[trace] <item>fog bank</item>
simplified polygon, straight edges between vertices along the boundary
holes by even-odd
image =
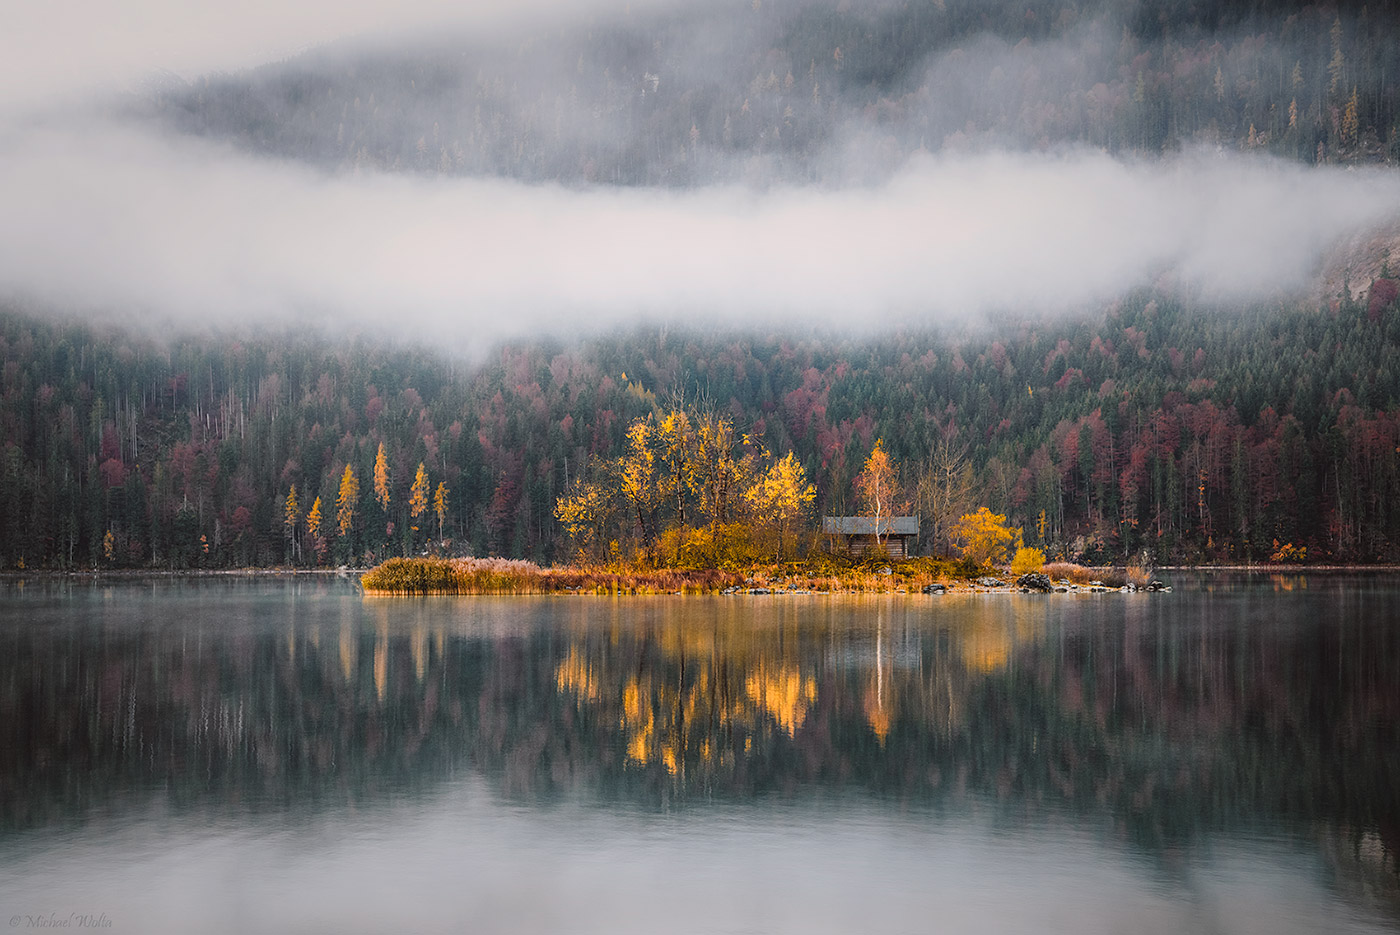
[[[0,290],[13,297],[82,312],[145,316],[192,324],[211,321],[336,323],[465,341],[610,325],[643,317],[721,323],[823,324],[853,328],[893,320],[927,322],[992,311],[1051,312],[1097,302],[1170,272],[1207,298],[1239,302],[1303,286],[1334,239],[1400,212],[1400,180],[1393,173],[1308,169],[1263,159],[1198,153],[1165,162],[1131,164],[1093,153],[954,155],[916,160],[882,186],[839,190],[779,189],[757,193],[734,187],[682,192],[530,186],[498,180],[425,179],[383,174],[328,176],[296,165],[256,159],[218,146],[108,126],[12,134],[1,141]]]

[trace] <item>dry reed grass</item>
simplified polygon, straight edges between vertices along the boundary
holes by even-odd
[[[1041,571],[1056,582],[1068,580],[1072,584],[1086,586],[1096,582],[1106,587],[1120,588],[1130,583],[1140,587],[1145,586],[1150,580],[1150,571],[1142,566],[1130,566],[1126,569],[1107,566],[1097,567],[1084,566],[1067,562],[1053,562],[1045,565]]]
[[[558,592],[612,594],[708,593],[743,584],[739,573],[710,570],[688,571],[619,571],[585,568],[542,568],[529,561],[495,558],[394,558],[372,569],[361,578],[362,589],[372,594],[541,594]]]

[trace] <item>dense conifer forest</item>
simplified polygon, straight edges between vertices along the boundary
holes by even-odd
[[[1400,560],[1400,291],[1381,250],[1315,299],[1290,298],[1338,232],[1388,218],[1390,170],[1339,171],[1400,162],[1399,21],[1389,5],[1111,0],[729,0],[704,4],[649,4],[495,30],[335,42],[241,72],[166,79],[103,101],[96,175],[108,153],[125,167],[106,185],[151,193],[110,209],[62,179],[31,225],[69,218],[31,257],[26,230],[0,288],[0,567],[161,568],[356,564],[425,551],[554,561],[651,553],[667,530],[746,519],[722,497],[676,481],[669,500],[593,523],[587,544],[560,503],[617,488],[619,457],[663,457],[635,439],[637,420],[702,417],[798,495],[777,536],[797,546],[822,515],[857,511],[857,475],[879,444],[897,476],[894,506],[921,515],[920,552],[946,555],[954,518],[984,506],[1005,517],[1049,557],[1091,562],[1367,562]],[[913,284],[871,300],[871,311],[820,309],[843,330],[717,326],[802,302],[770,268],[800,260],[864,270],[863,288],[882,284],[878,252],[824,257],[803,238],[810,217],[840,229],[852,205],[914,164],[937,177],[937,154],[1040,154],[1045,166],[1003,193],[996,161],[964,205],[953,182],[927,196],[939,230],[890,230],[888,250],[915,256],[884,278]],[[1036,253],[1066,217],[1066,245],[1034,263],[983,234],[959,254],[961,227],[1014,228],[1018,204],[1053,182],[1060,153],[1078,154],[1088,179],[1047,199],[1053,223],[1015,249]],[[701,252],[718,229],[751,246],[674,268],[697,279],[717,263],[753,267],[713,292],[736,308],[685,305],[694,285],[666,266],[610,294],[609,281],[646,264],[625,251]],[[202,303],[279,329],[176,327],[168,337],[79,320],[96,307],[198,320]],[[1111,259],[1110,240],[1151,230],[1185,190],[1209,203],[1223,186],[1257,191],[1224,211],[1184,210],[1167,238]],[[923,305],[922,248],[991,269]],[[1157,165],[1132,179],[1132,216],[1080,208],[1106,170]],[[753,195],[780,190],[831,195],[814,209],[748,228]],[[458,356],[424,349],[436,322],[448,341],[511,318],[514,300],[521,320]],[[1195,171],[1174,153],[1230,151],[1201,193],[1161,178]],[[178,176],[207,192],[186,210],[151,159],[180,174],[203,161],[219,171]],[[402,294],[407,326],[385,343],[374,298]],[[495,235],[506,226],[493,263],[521,266],[495,280],[465,252]],[[582,234],[529,254],[554,212],[573,218]],[[585,234],[629,223],[642,232],[575,259]],[[651,320],[562,341],[569,316],[632,322]],[[42,134],[32,172],[82,146]],[[1067,281],[1118,269],[1082,292],[1048,278],[1063,264]],[[324,248],[315,240],[378,210],[377,217]],[[861,217],[877,231],[897,187]],[[1017,297],[976,295],[1012,281],[1025,258]],[[310,306],[344,327],[312,330]],[[705,199],[726,191],[719,229]],[[551,269],[565,285],[529,293]],[[1304,188],[1293,216],[1271,210]],[[453,190],[452,179],[513,181]],[[200,138],[198,149],[142,147]],[[422,219],[451,190],[452,210]],[[1250,224],[1285,233],[1253,239]]]
[[[924,515],[923,551],[943,552],[949,516],[984,505],[1004,514],[1050,556],[1100,563],[1140,558],[1163,562],[1394,561],[1400,553],[1400,316],[1393,279],[1325,306],[1210,310],[1182,305],[1165,292],[1137,292],[1098,315],[940,331],[897,331],[862,337],[639,329],[566,344],[546,339],[502,345],[474,363],[401,344],[289,334],[155,339],[111,327],[33,318],[12,310],[0,318],[4,455],[0,492],[0,557],[5,568],[175,568],[355,563],[428,550],[564,561],[574,557],[556,519],[557,499],[626,447],[632,421],[677,406],[717,413],[776,459],[792,452],[817,491],[810,517],[855,510],[853,481],[879,439],[898,470],[904,505]],[[644,531],[624,524],[615,531],[623,549]]]

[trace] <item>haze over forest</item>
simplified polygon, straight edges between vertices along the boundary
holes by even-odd
[[[676,400],[715,406],[775,453],[795,452],[817,487],[817,510],[846,506],[855,467],[883,436],[913,489],[938,445],[958,451],[975,479],[973,501],[1002,510],[1067,557],[1269,558],[1287,544],[1338,560],[1396,557],[1396,288],[1388,257],[1400,238],[1400,22],[1388,6],[1044,0],[815,0],[477,5],[466,13],[431,1],[193,11],[148,1],[111,8],[78,0],[23,11],[0,49],[0,303],[4,304],[5,564],[269,563],[290,557],[279,516],[290,486],[330,501],[346,464],[367,477],[381,444],[395,464],[393,503],[363,522],[399,530],[346,543],[347,556],[408,549],[402,505],[419,462],[454,491],[449,538],[478,552],[564,558],[552,504],[581,473],[620,450],[627,423]]]

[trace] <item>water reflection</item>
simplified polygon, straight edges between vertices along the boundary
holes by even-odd
[[[0,842],[158,800],[199,815],[250,816],[393,807],[470,776],[517,803],[608,802],[644,809],[708,809],[765,798],[804,804],[855,794],[934,816],[991,808],[1000,822],[1090,821],[1186,886],[1182,851],[1228,834],[1283,834],[1316,848],[1337,890],[1400,918],[1400,597],[1388,581],[1287,576],[1207,581],[1166,595],[796,598],[364,600],[346,582],[205,582],[105,585],[31,583],[5,590],[0,632]]]

